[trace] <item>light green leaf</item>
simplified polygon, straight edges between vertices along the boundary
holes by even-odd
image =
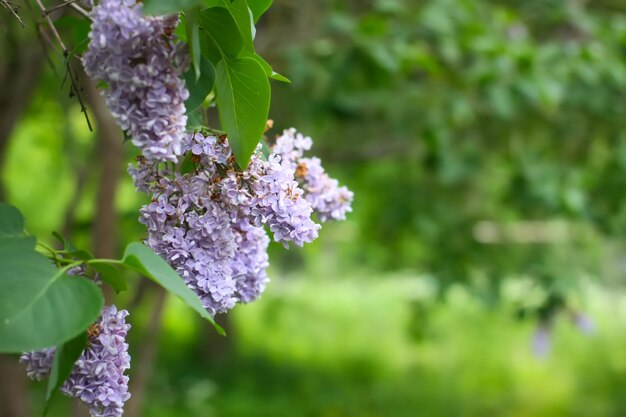
[[[217,102],[222,129],[227,132],[230,144],[241,168],[245,169],[253,152],[263,135],[269,111],[270,97],[270,86],[265,72],[261,66],[253,57],[242,57],[235,59],[225,59],[220,61],[216,69],[216,82]]]
[[[181,299],[189,306],[214,325],[219,334],[225,335],[224,331],[220,326],[216,324],[213,318],[204,307],[196,294],[190,289],[186,285],[181,277],[170,267],[168,263],[155,253],[149,248],[142,244],[135,242],[128,245],[125,251],[122,261],[125,266],[151,279],[169,292],[177,296]]]
[[[261,66],[268,77],[273,79],[279,81],[287,83],[291,83],[291,81],[286,77],[274,71],[269,63],[263,58],[257,54],[250,56],[257,61]]]
[[[272,71],[272,75],[271,73],[270,77],[271,78],[278,81],[291,84],[291,80],[281,74],[274,71]]]
[[[258,22],[259,18],[267,11],[272,4],[272,0],[249,0],[248,5],[252,13],[255,23]]]

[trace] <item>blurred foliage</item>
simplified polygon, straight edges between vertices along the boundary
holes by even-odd
[[[578,259],[574,269],[596,269],[598,260],[589,255],[589,244],[605,238],[621,238],[626,230],[623,186],[626,176],[625,112],[626,64],[626,6],[618,2],[550,1],[416,1],[382,0],[366,2],[325,2],[326,7],[303,9],[311,14],[281,29],[298,33],[298,44],[271,45],[282,53],[294,85],[289,89],[280,89],[272,110],[282,124],[293,124],[314,135],[325,156],[356,191],[354,220],[358,225],[358,245],[351,245],[351,259],[386,268],[408,267],[429,270],[448,283],[468,279],[476,268],[497,279],[511,272],[538,264],[537,277],[550,275],[551,262],[565,275],[572,258]],[[504,223],[517,221],[563,219],[584,231],[557,249],[550,245],[499,245],[496,249],[477,243],[471,231],[478,221],[486,219]]]

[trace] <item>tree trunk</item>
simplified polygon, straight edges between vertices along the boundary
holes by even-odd
[[[95,118],[98,143],[97,155],[99,155],[100,177],[97,195],[95,219],[93,227],[93,252],[96,257],[107,258],[114,258],[118,255],[117,251],[118,229],[118,219],[115,206],[116,192],[122,171],[123,159],[123,134],[115,122],[104,102],[95,85],[81,70],[81,83],[86,93],[86,100]],[[109,303],[112,297],[109,287],[105,287],[105,297]]]
[[[3,171],[10,137],[16,124],[27,107],[37,85],[44,57],[43,53],[37,42],[31,41],[21,43],[15,30],[20,30],[9,22],[4,22],[9,31],[3,33],[4,41],[0,49],[3,56],[3,62],[0,66],[0,118],[0,175]],[[30,413],[28,405],[27,379],[24,367],[18,363],[17,357],[12,355],[0,355],[0,417],[28,417]],[[3,181],[0,180],[0,201],[6,201],[6,196]]]

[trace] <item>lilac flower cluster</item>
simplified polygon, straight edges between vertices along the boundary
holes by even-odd
[[[178,16],[146,17],[141,12],[141,3],[134,0],[102,0],[90,13],[93,21],[89,35],[90,41],[88,50],[83,56],[83,64],[88,75],[94,80],[106,83],[107,87],[103,92],[106,104],[119,125],[131,138],[133,143],[140,148],[147,159],[162,161],[175,161],[181,152],[187,119],[184,101],[189,97],[189,93],[180,77],[187,64],[187,57],[182,43],[176,41],[172,34],[178,23]]]
[[[114,306],[105,306],[98,322],[91,326],[88,331],[89,337],[87,346],[75,364],[69,377],[61,387],[61,391],[68,396],[78,398],[88,406],[92,417],[122,417],[124,403],[130,396],[128,389],[128,378],[124,373],[130,366],[130,357],[128,353],[128,346],[125,340],[130,325],[125,323],[125,319],[128,314],[127,310],[119,310]],[[49,377],[56,348],[50,348],[40,351],[24,353],[19,360],[27,365],[27,374],[31,379],[39,380]]]
[[[305,199],[309,202],[320,221],[324,222],[328,220],[345,220],[347,212],[352,212],[351,204],[353,199],[353,193],[344,186],[340,186],[337,180],[328,176],[321,164],[321,160],[317,157],[307,158],[303,157],[305,151],[311,150],[312,140],[295,131],[295,129],[287,129],[278,139],[272,150],[294,169],[296,177],[304,192]]]
[[[242,171],[238,168],[226,137],[192,133],[187,137],[183,150],[185,157],[178,165],[155,163],[140,157],[137,166],[130,166],[129,171],[138,189],[152,194],[152,202],[141,209],[140,220],[149,229],[146,244],[166,260],[183,278],[189,287],[197,293],[206,309],[213,315],[225,312],[239,302],[248,303],[258,298],[269,281],[266,271],[269,264],[267,250],[270,240],[264,228],[268,228],[274,239],[287,247],[289,242],[300,246],[317,238],[320,226],[311,219],[314,209],[311,201],[324,200],[326,205],[319,204],[321,220],[344,218],[353,195],[344,188],[340,192],[323,189],[309,191],[320,195],[310,200],[296,178],[297,166],[302,163],[302,151],[310,141],[287,131],[274,147],[267,159],[262,158],[260,148],[254,153],[247,168]],[[333,183],[322,170],[317,179],[311,178],[311,185],[322,180],[329,184]],[[346,199],[339,204],[330,202],[326,195],[331,195]],[[308,188],[307,178],[302,178],[302,184]]]

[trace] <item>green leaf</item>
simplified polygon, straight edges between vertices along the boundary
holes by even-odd
[[[63,246],[63,250],[66,251],[72,251],[76,250],[76,249],[72,243],[70,242],[62,235],[59,232],[53,231],[52,234],[59,242]]]
[[[35,237],[22,237],[18,238],[0,238],[0,278],[0,322],[17,315],[21,308],[33,300],[48,284],[49,279],[55,275],[56,270],[48,259],[34,250],[36,242]]]
[[[100,274],[102,281],[108,284],[118,293],[122,292],[127,290],[127,285],[126,281],[122,276],[119,270],[112,265],[107,263],[91,262],[90,266]]]
[[[185,174],[193,172],[196,170],[196,164],[193,162],[191,153],[189,153],[185,155],[185,157],[181,162],[179,167],[179,171],[181,174]]]
[[[63,245],[63,249],[69,257],[84,260],[88,260],[93,259],[93,255],[89,252],[85,250],[78,249],[67,239],[59,233],[53,230],[52,235]]]
[[[20,211],[14,206],[4,203],[0,203],[0,237],[9,236],[20,236],[24,235],[24,219]]]
[[[253,32],[255,32],[254,25],[246,0],[233,0],[232,2],[224,1],[225,8],[230,12],[232,18],[235,23],[242,38],[243,44],[243,49],[250,52],[254,52],[253,39],[254,39]]]
[[[255,23],[258,22],[259,18],[267,11],[272,4],[272,0],[248,0],[248,6],[252,12],[253,18]]]
[[[242,57],[235,59],[225,59],[219,62],[216,69],[216,82],[217,102],[222,129],[227,132],[230,144],[241,168],[245,169],[253,152],[263,135],[269,111],[270,97],[270,86],[265,72],[261,66],[253,57]]]
[[[257,54],[250,56],[257,61],[261,66],[268,77],[273,79],[279,81],[287,83],[291,83],[291,81],[286,77],[274,71],[269,63],[263,58]]]
[[[103,304],[102,292],[93,282],[81,277],[71,277],[58,271],[48,258],[35,251],[36,238],[23,236],[24,218],[15,207],[0,203],[0,283],[0,352],[20,352],[41,349],[64,343],[77,335],[96,319]]]
[[[166,261],[156,254],[149,248],[142,244],[134,242],[127,246],[122,261],[125,266],[151,279],[171,293],[177,296],[204,318],[211,322],[219,333],[223,335],[225,334],[224,330],[216,324],[213,318],[204,307],[196,294],[190,289],[186,285],[181,277],[170,267]]]
[[[0,352],[7,353],[16,353],[34,350],[38,350],[64,343],[78,335],[97,319],[103,306],[104,302],[101,291],[95,284],[86,278],[59,274],[57,279],[50,280],[50,284],[30,302],[20,308],[17,314],[0,319]],[[31,271],[22,271],[17,279],[24,280],[32,276]]]
[[[221,7],[214,7],[201,12],[199,18],[200,27],[202,30],[200,33],[202,53],[214,63],[218,62],[224,57],[237,57],[244,47],[244,41],[237,25],[232,15],[228,9]]]
[[[199,107],[194,110],[187,110],[187,130],[192,130],[200,128],[204,125],[203,117],[202,113],[203,109]]]
[[[278,81],[290,84],[291,82],[291,80],[281,74],[274,71],[273,70],[271,76],[270,74],[270,78],[271,78]]]
[[[196,82],[200,77],[201,73],[200,68],[200,60],[201,56],[199,32],[199,25],[197,20],[197,16],[200,11],[197,7],[185,14],[187,41],[191,58],[193,71],[194,71]]]
[[[188,99],[185,102],[186,110],[192,111],[199,107],[204,101],[206,97],[211,91],[215,83],[215,68],[207,58],[201,55],[200,60],[200,78],[196,79],[192,70],[188,70],[184,75],[186,86],[190,94]]]
[[[160,0],[143,0],[143,13],[147,15],[161,15],[172,14],[185,9],[190,9],[196,6],[203,6],[205,2],[202,0],[166,0],[168,1]]]
[[[89,42],[88,34],[91,28],[90,21],[84,18],[67,14],[55,20],[55,27],[65,35],[64,38],[67,47],[69,51],[69,56],[72,56],[86,52]]]
[[[54,397],[60,388],[70,375],[74,365],[86,347],[88,336],[86,332],[81,332],[78,336],[67,342],[58,346],[55,352],[47,387],[46,400],[44,411],[44,416],[46,415]]]

